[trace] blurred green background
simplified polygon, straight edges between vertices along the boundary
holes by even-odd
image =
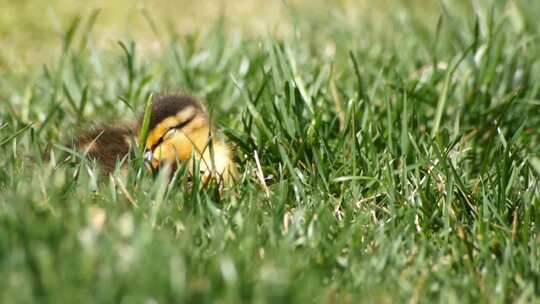
[[[290,34],[295,30],[295,20],[303,24],[307,22],[317,23],[317,19],[323,16],[324,24],[318,24],[324,28],[333,26],[329,23],[334,18],[336,25],[365,23],[367,18],[376,31],[393,31],[386,19],[398,12],[405,6],[417,13],[419,20],[431,26],[436,22],[440,7],[437,1],[404,1],[334,0],[330,1],[318,0],[269,1],[255,0],[231,0],[197,1],[182,0],[132,1],[127,0],[107,1],[71,1],[67,0],[45,1],[20,0],[22,1],[0,0],[0,69],[18,70],[30,68],[52,58],[60,52],[62,40],[66,28],[78,18],[98,14],[92,33],[92,37],[95,47],[106,49],[118,47],[116,41],[132,38],[137,41],[141,50],[157,51],[162,47],[161,40],[156,37],[160,33],[183,35],[207,31],[218,21],[222,22],[229,35],[256,36],[272,35],[277,37]]]

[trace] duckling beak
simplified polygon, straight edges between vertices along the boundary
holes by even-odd
[[[148,150],[144,155],[144,160],[148,162],[151,162],[153,158],[153,152],[152,150]]]

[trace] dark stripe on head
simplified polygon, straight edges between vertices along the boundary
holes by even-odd
[[[193,115],[183,122],[170,128],[169,130],[172,129],[176,129],[180,130],[181,129],[191,122],[195,118],[196,114],[193,114]],[[158,141],[156,143],[152,145],[151,150],[153,150],[163,142],[164,138],[165,137],[160,137]]]
[[[172,94],[170,95],[161,95],[154,97],[152,108],[152,112],[149,129],[152,129],[158,124],[162,121],[168,117],[174,116],[178,113],[187,108],[192,107],[196,110],[194,111],[205,113],[200,103],[193,97],[186,95],[176,95]],[[141,126],[144,115],[144,113],[141,113],[138,125]]]

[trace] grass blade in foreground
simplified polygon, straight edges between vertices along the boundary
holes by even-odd
[[[140,132],[139,141],[138,140],[139,150],[141,154],[141,156],[144,152],[146,143],[148,136],[152,112],[153,94],[154,93],[150,93],[146,101],[144,110],[144,114]]]

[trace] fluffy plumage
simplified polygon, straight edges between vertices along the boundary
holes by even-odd
[[[133,132],[129,129],[124,127],[96,127],[90,131],[79,136],[75,141],[75,145],[76,149],[82,152],[87,152],[87,157],[91,159],[95,159],[106,174],[110,173],[115,169],[117,161],[119,161],[129,153],[130,145],[130,136]]]
[[[159,122],[161,122],[168,117],[172,116],[186,109],[191,107],[195,109],[203,115],[206,115],[204,109],[200,103],[193,97],[186,95],[162,94],[154,98],[152,106],[152,112],[149,129],[151,130],[154,129]],[[143,119],[144,113],[140,113],[139,120],[137,126],[140,127]]]
[[[190,162],[194,159],[199,163],[200,172],[204,183],[215,177],[219,181],[230,181],[236,173],[231,151],[224,141],[215,137],[207,114],[203,106],[193,97],[185,95],[168,94],[156,96],[153,102],[148,138],[145,144],[145,156],[154,170],[159,170],[163,165],[168,163],[174,166],[178,163]],[[75,142],[78,150],[88,151],[88,157],[95,159],[101,166],[106,174],[113,171],[118,160],[122,159],[129,153],[131,140],[131,136],[138,137],[140,130],[144,113],[142,113],[132,129],[127,126],[121,127],[109,127],[97,128],[77,138]],[[188,168],[194,167],[190,163]]]

